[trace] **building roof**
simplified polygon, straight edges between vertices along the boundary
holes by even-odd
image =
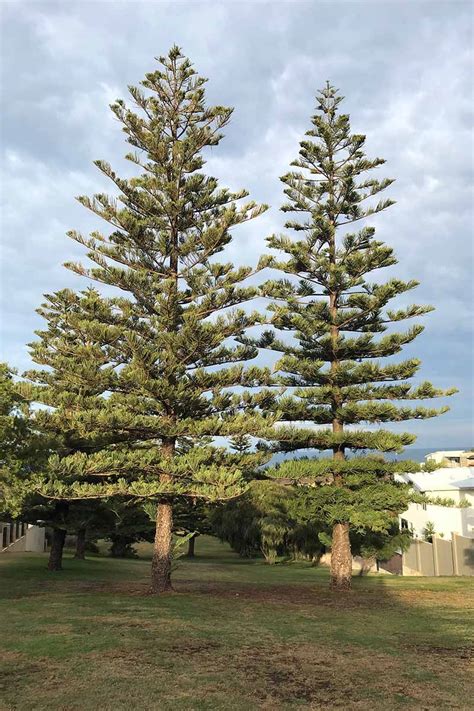
[[[438,469],[432,472],[409,473],[401,475],[401,478],[411,484],[421,492],[440,491],[469,490],[474,490],[474,467],[465,467],[447,468]]]

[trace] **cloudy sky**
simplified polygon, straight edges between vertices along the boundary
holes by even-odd
[[[376,1],[200,2],[105,2],[95,1],[30,2],[2,0],[2,185],[1,358],[21,370],[29,365],[27,344],[41,321],[34,311],[44,294],[63,287],[84,288],[85,282],[60,266],[65,260],[82,256],[81,248],[64,235],[69,228],[86,232],[100,225],[73,198],[109,188],[91,161],[103,157],[120,170],[126,149],[119,126],[107,106],[156,66],[154,59],[177,42],[208,81],[208,102],[236,106],[225,140],[210,155],[206,169],[231,188],[249,188],[252,198],[270,203],[271,211],[237,233],[229,255],[236,261],[254,262],[264,249],[266,235],[283,227],[282,186],[278,179],[298,152],[298,145],[313,112],[315,91],[328,79],[345,94],[344,110],[351,114],[353,131],[367,134],[367,153],[387,158],[386,174],[397,179],[390,194],[398,203],[376,220],[379,237],[394,246],[400,261],[397,274],[422,281],[415,300],[434,304],[437,310],[425,319],[426,330],[405,353],[423,358],[422,379],[431,379],[439,386],[458,386],[461,393],[451,400],[452,411],[440,419],[410,424],[419,437],[417,446],[441,448],[474,445],[472,422],[473,374],[472,289],[473,280],[472,145],[472,64],[473,25],[472,2],[397,0],[393,2]]]

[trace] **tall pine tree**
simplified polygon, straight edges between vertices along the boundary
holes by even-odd
[[[276,381],[294,390],[277,403],[285,422],[313,423],[312,429],[289,426],[280,430],[280,450],[293,451],[308,448],[333,451],[331,460],[290,462],[276,469],[274,475],[320,488],[314,491],[315,515],[332,525],[331,586],[341,591],[351,586],[350,528],[371,531],[389,531],[409,499],[407,487],[394,481],[396,466],[380,457],[345,458],[348,451],[399,452],[416,438],[408,433],[397,434],[378,428],[381,423],[433,417],[447,410],[403,405],[402,401],[415,401],[452,394],[454,390],[442,391],[425,382],[415,387],[407,381],[419,370],[420,361],[414,357],[398,363],[389,359],[417,337],[424,328],[418,324],[398,334],[391,325],[428,313],[432,307],[414,305],[393,310],[388,307],[390,300],[415,288],[418,282],[393,278],[379,284],[369,281],[371,273],[398,263],[391,248],[374,238],[375,228],[367,226],[351,231],[359,222],[388,208],[394,202],[385,198],[371,204],[369,199],[385,190],[394,181],[374,178],[373,173],[385,160],[367,158],[363,150],[365,135],[351,134],[349,116],[338,111],[342,99],[329,83],[318,95],[317,111],[305,139],[300,143],[299,157],[292,164],[295,169],[282,177],[288,202],[281,209],[297,215],[285,225],[296,232],[296,238],[273,236],[268,240],[271,247],[286,253],[287,259],[273,264],[288,277],[266,283],[263,292],[274,300],[270,307],[275,331],[265,332],[258,345],[283,353],[276,366]],[[369,429],[360,428],[361,423],[369,424]]]
[[[222,106],[206,107],[203,80],[176,46],[172,48],[158,70],[146,75],[141,88],[129,87],[137,112],[131,111],[121,99],[111,107],[134,150],[125,157],[141,170],[137,178],[121,179],[104,160],[95,164],[119,191],[118,198],[100,194],[78,200],[113,228],[109,234],[95,232],[88,237],[74,231],[68,236],[87,247],[92,268],[73,263],[65,265],[77,273],[122,292],[90,307],[88,316],[73,324],[86,342],[82,358],[65,344],[63,355],[72,365],[63,383],[64,393],[53,392],[47,404],[56,409],[51,416],[68,422],[73,432],[101,446],[57,457],[37,487],[47,496],[72,500],[115,496],[157,500],[156,530],[152,568],[152,590],[157,593],[170,589],[173,503],[186,498],[210,501],[225,500],[238,494],[246,487],[246,479],[266,454],[236,453],[209,443],[209,438],[248,434],[265,436],[274,418],[262,414],[266,393],[241,391],[269,380],[268,371],[244,365],[258,355],[255,346],[237,344],[236,339],[261,318],[245,306],[256,294],[256,288],[241,283],[265,266],[265,259],[254,269],[218,262],[216,257],[231,240],[231,228],[260,216],[266,206],[238,202],[248,194],[218,188],[217,180],[202,173],[203,151],[217,145],[233,111]],[[72,380],[96,391],[87,399],[68,395]]]

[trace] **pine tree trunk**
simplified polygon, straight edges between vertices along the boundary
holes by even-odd
[[[338,591],[350,590],[352,583],[352,559],[349,535],[349,523],[339,522],[333,525],[332,536],[330,585],[331,590]],[[330,334],[332,349],[332,356],[330,369],[331,375],[335,380],[332,384],[332,398],[331,407],[333,416],[332,425],[332,431],[335,435],[343,433],[344,424],[339,417],[338,410],[343,403],[340,388],[336,380],[340,365],[340,359],[338,349],[338,343],[340,332],[338,322],[339,300],[341,295],[339,291],[335,290],[329,293],[329,309],[331,321]],[[336,215],[331,211],[328,216],[332,224],[332,228],[329,249],[329,257],[331,265],[331,273],[337,266],[336,234],[337,224]],[[345,451],[343,446],[335,445],[333,449],[333,459],[342,462],[345,458]],[[335,187],[332,175],[329,180],[328,192],[332,199],[335,200]],[[342,487],[344,485],[343,478],[339,473],[335,475],[335,484]],[[331,162],[333,157],[331,152],[330,158]]]
[[[172,505],[168,503],[160,503],[157,507],[156,524],[156,528],[152,561],[151,582],[151,589],[153,593],[158,594],[172,590],[171,579],[171,556],[172,536],[173,516]]]
[[[359,572],[359,576],[363,576],[368,574],[375,565],[378,571],[378,562],[374,556],[369,558],[362,558],[361,563],[360,571]]]
[[[51,571],[57,571],[62,570],[62,561],[63,551],[66,535],[66,530],[54,527],[53,530],[51,548],[47,568]]]
[[[86,533],[86,528],[81,528],[77,530],[76,541],[76,548],[74,557],[75,559],[84,560],[85,558]]]
[[[332,590],[341,591],[346,591],[351,589],[352,577],[352,559],[349,535],[349,523],[337,523],[333,526],[332,535],[331,562],[331,571],[330,586]]]
[[[168,502],[163,501],[158,504],[156,514],[156,526],[151,571],[151,590],[153,594],[158,594],[172,590],[171,579],[171,563],[173,520],[173,513],[172,504]],[[174,455],[175,444],[175,440],[171,438],[163,441],[162,446],[162,451],[163,457],[171,459]],[[159,481],[166,482],[170,481],[169,474],[162,474]]]
[[[187,557],[190,558],[194,558],[195,556],[195,541],[197,537],[196,533],[195,535],[194,534],[188,541],[188,546]]]
[[[137,557],[132,546],[134,542],[134,538],[132,536],[120,535],[110,535],[111,544],[110,553],[111,557],[118,558],[132,558]]]

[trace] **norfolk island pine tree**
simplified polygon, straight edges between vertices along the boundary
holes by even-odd
[[[67,289],[45,297],[45,301],[37,311],[46,320],[47,328],[36,332],[40,339],[31,344],[31,357],[36,363],[46,366],[45,370],[31,370],[24,374],[25,379],[12,385],[18,398],[29,405],[29,428],[43,444],[43,457],[29,458],[28,465],[17,469],[10,467],[2,478],[6,504],[11,513],[19,515],[27,522],[40,521],[53,530],[48,568],[55,571],[62,569],[62,555],[66,533],[78,533],[79,537],[87,526],[105,526],[107,519],[106,501],[68,501],[57,487],[55,499],[43,496],[38,483],[38,475],[56,480],[57,462],[67,456],[103,450],[114,438],[114,434],[88,430],[83,427],[77,428],[71,415],[79,410],[86,411],[107,386],[107,354],[104,345],[95,344],[81,326],[85,320],[97,319],[99,311],[103,316],[108,314],[108,306],[101,300],[97,291],[90,289],[79,295]],[[73,470],[62,476],[63,486],[75,477]],[[32,410],[31,402],[39,403],[45,407]]]
[[[92,268],[70,263],[65,266],[84,277],[122,291],[125,295],[103,298],[102,305],[77,325],[86,336],[90,354],[90,373],[73,352],[63,356],[72,360],[68,370],[78,369],[84,388],[102,378],[96,395],[86,403],[58,397],[52,404],[57,418],[63,418],[83,437],[110,437],[116,441],[96,450],[57,457],[35,485],[44,496],[71,501],[115,496],[157,500],[156,531],[152,564],[152,589],[156,594],[170,589],[173,502],[186,498],[210,501],[226,500],[241,493],[256,466],[268,458],[265,452],[238,453],[208,444],[208,438],[250,434],[265,437],[276,417],[264,411],[267,394],[260,387],[252,393],[240,389],[262,385],[270,379],[268,370],[244,365],[258,354],[257,348],[234,341],[262,318],[246,306],[258,289],[241,283],[266,266],[263,258],[255,269],[217,262],[215,258],[231,240],[230,228],[259,216],[267,206],[238,202],[248,194],[219,189],[216,180],[201,173],[203,149],[217,145],[233,111],[227,107],[205,107],[204,82],[175,46],[166,57],[160,57],[161,69],[146,75],[142,90],[131,86],[129,91],[140,112],[135,114],[120,100],[111,107],[134,149],[126,157],[143,171],[137,178],[120,179],[108,164],[98,160],[95,165],[119,188],[118,200],[103,194],[78,199],[85,206],[112,226],[109,236],[96,232],[87,237],[73,230],[68,236],[87,247]]]
[[[375,229],[367,225],[352,233],[352,225],[390,207],[394,201],[385,198],[367,207],[364,202],[387,188],[394,181],[363,176],[386,162],[381,159],[368,159],[363,152],[365,136],[350,133],[349,116],[338,111],[342,98],[329,83],[318,95],[317,113],[312,117],[312,127],[300,145],[299,157],[291,164],[297,169],[281,177],[288,200],[281,210],[298,215],[284,226],[295,231],[298,237],[273,236],[268,239],[269,246],[286,254],[288,259],[272,264],[288,276],[267,282],[261,291],[269,298],[274,330],[265,332],[258,341],[242,340],[283,354],[275,367],[275,381],[293,390],[277,402],[283,422],[313,423],[313,432],[290,425],[281,429],[279,450],[294,451],[309,448],[332,451],[332,459],[288,461],[267,474],[308,485],[308,506],[313,505],[315,518],[327,522],[332,528],[331,588],[342,591],[351,587],[351,550],[349,536],[350,527],[360,532],[388,533],[410,500],[410,488],[394,479],[395,471],[420,468],[416,463],[385,462],[383,456],[346,459],[346,451],[399,452],[416,439],[413,435],[382,430],[370,431],[353,427],[365,421],[368,425],[432,417],[449,410],[401,406],[397,401],[416,400],[452,395],[456,389],[442,391],[426,381],[415,387],[407,381],[419,370],[420,362],[416,357],[397,363],[380,360],[397,354],[424,329],[417,324],[401,334],[392,332],[376,340],[391,324],[428,313],[433,307],[413,305],[393,311],[385,307],[395,297],[417,287],[417,282],[393,278],[383,283],[370,283],[367,278],[372,272],[397,264],[392,249],[374,238]]]

